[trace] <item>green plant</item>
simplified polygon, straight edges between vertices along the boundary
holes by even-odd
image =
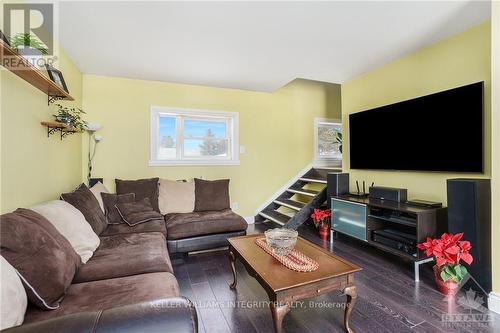
[[[342,134],[341,132],[336,132],[336,139],[339,144],[340,142],[339,148],[339,150],[342,154],[343,150],[342,150],[343,148],[343,144],[342,146],[343,141]]]
[[[441,269],[440,276],[443,281],[447,281],[451,279],[455,282],[459,283],[466,275],[467,274],[467,270],[464,266],[460,265],[459,265],[448,264],[440,268]]]
[[[20,46],[23,46],[33,48],[39,50],[43,55],[47,55],[48,54],[48,50],[42,42],[36,36],[29,33],[19,33],[10,38],[10,43],[13,48],[19,49]]]
[[[57,114],[52,115],[55,117],[56,121],[67,124],[70,127],[78,131],[83,131],[87,122],[82,119],[82,115],[86,113],[78,108],[70,108],[57,104],[58,110]]]

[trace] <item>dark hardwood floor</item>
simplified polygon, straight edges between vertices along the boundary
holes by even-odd
[[[413,265],[393,256],[370,247],[344,236],[338,236],[332,244],[321,241],[311,227],[303,226],[299,228],[301,236],[361,266],[364,270],[356,274],[355,281],[358,292],[358,298],[351,319],[351,325],[357,333],[366,332],[372,333],[383,332],[467,332],[500,332],[500,316],[481,308],[471,309],[482,302],[478,297],[468,306],[463,305],[466,298],[447,299],[435,289],[431,265],[423,265],[421,269],[421,282],[415,283],[413,279]],[[273,325],[265,291],[253,278],[249,276],[241,264],[237,262],[238,284],[235,292],[229,289],[232,277],[226,250],[185,256],[171,259],[182,293],[196,304],[199,318],[199,332],[273,332]],[[308,300],[292,309],[284,320],[284,329],[287,333],[296,332],[343,332],[342,321],[343,309],[334,306],[345,302],[345,296],[332,293]],[[260,233],[269,228],[273,228],[279,226],[272,223],[262,223],[249,226],[248,233]],[[445,314],[459,314],[463,316],[451,316],[452,321],[442,320]]]

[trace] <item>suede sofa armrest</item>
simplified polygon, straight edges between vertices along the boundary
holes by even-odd
[[[101,333],[118,332],[122,333],[161,332],[185,332],[196,333],[198,330],[197,312],[192,302],[185,298],[181,297],[175,297],[140,303],[102,310],[78,313],[59,317],[52,319],[22,325],[1,331],[7,333],[34,333],[43,332],[64,333],[68,332],[77,333]]]

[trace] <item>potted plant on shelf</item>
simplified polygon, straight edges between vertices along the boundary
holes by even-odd
[[[33,66],[41,67],[39,61],[43,56],[48,54],[48,50],[38,37],[29,33],[19,33],[11,37],[10,41],[11,47],[17,50],[17,52],[30,62]]]
[[[427,256],[434,256],[436,263],[433,267],[436,283],[439,291],[447,295],[455,295],[458,290],[459,285],[462,280],[467,274],[467,269],[459,262],[463,261],[469,265],[473,262],[473,256],[469,253],[471,246],[470,241],[462,241],[463,233],[453,234],[444,233],[440,238],[432,239],[429,236],[425,242],[418,244],[418,248],[425,251]]]
[[[318,228],[319,232],[320,238],[324,240],[328,239],[329,234],[330,230],[330,226],[331,210],[329,209],[314,209],[313,213],[311,216],[312,220],[313,218],[314,225]]]
[[[86,122],[82,118],[82,114],[85,114],[85,112],[78,108],[70,108],[57,104],[58,110],[57,114],[53,115],[56,121],[65,124],[69,128],[78,132],[82,132],[85,128]]]

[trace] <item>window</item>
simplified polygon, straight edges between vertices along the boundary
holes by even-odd
[[[239,165],[238,144],[238,113],[230,112],[195,110],[159,107],[151,107],[151,157],[150,166],[173,165],[194,165],[198,164],[221,165]]]
[[[339,120],[327,119],[321,119],[317,118],[315,121],[315,158],[316,162],[339,164],[342,159],[342,125]]]

